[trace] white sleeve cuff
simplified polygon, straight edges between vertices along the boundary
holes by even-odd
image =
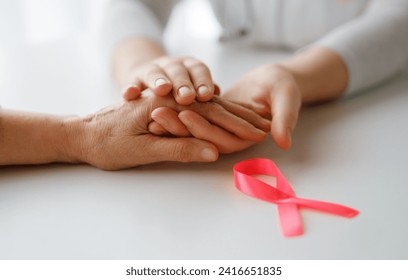
[[[119,43],[127,38],[141,36],[150,38],[159,42],[161,42],[163,27],[160,22],[150,9],[146,7],[143,3],[133,0],[114,0],[108,5],[103,24],[101,37],[103,46],[102,47],[106,57],[110,60],[115,47]]]

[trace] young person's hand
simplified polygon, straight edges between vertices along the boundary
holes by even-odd
[[[215,145],[220,153],[229,153],[245,149],[257,142],[263,141],[270,128],[270,121],[263,118],[251,110],[217,96],[215,96],[210,102],[204,103],[195,102],[188,107],[180,107],[175,110],[168,107],[161,107],[153,110],[151,116],[154,121],[149,124],[149,130],[152,134],[159,135],[168,135],[181,137],[194,136],[195,138],[208,141]]]
[[[342,95],[348,84],[348,70],[342,58],[335,52],[329,48],[321,47],[313,47],[297,54],[280,64],[262,66],[246,74],[221,96],[250,108],[261,115],[271,119],[271,133],[274,140],[279,147],[283,149],[288,149],[291,145],[291,136],[296,126],[300,109],[302,104],[308,104],[319,103],[338,98]]]
[[[129,101],[138,98],[145,89],[149,89],[158,96],[164,96],[172,94],[177,102],[182,105],[187,105],[195,101],[205,102],[211,100],[217,89],[213,82],[210,72],[207,66],[201,61],[191,57],[172,57],[168,55],[162,45],[157,41],[147,37],[138,36],[128,38],[117,45],[113,52],[112,61],[113,76],[122,92],[125,99]]]
[[[291,135],[296,125],[300,108],[302,103],[301,94],[297,82],[292,74],[285,67],[274,65],[267,65],[258,68],[246,74],[240,79],[227,91],[223,92],[221,96],[228,100],[238,103],[250,109],[264,117],[272,120],[270,129],[273,139],[280,148],[287,149],[291,146]]]
[[[167,56],[163,56],[138,66],[131,70],[129,85],[123,90],[123,97],[128,101],[133,100],[139,97],[142,91],[148,88],[155,94],[159,96],[164,96],[172,94],[177,103],[184,105],[190,104],[196,100],[203,102],[211,100],[216,91],[216,87],[213,82],[209,69],[203,62],[191,57],[180,57],[176,58]]]

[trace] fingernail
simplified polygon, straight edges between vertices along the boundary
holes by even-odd
[[[192,93],[191,89],[185,86],[181,87],[178,91],[178,95],[181,97],[183,97],[191,95]]]
[[[128,85],[123,87],[121,92],[124,93],[130,90],[130,89],[137,88],[136,86],[132,85]]]
[[[135,98],[139,95],[140,91],[141,90],[137,87],[133,85],[129,85],[131,86],[127,86],[123,91],[122,89],[122,95],[125,99],[129,101],[130,100]]]
[[[214,161],[218,158],[217,157],[216,153],[212,150],[208,148],[204,148],[201,152],[202,153],[200,153],[203,160],[210,161]]]
[[[158,87],[164,84],[165,84],[169,83],[165,80],[166,79],[160,78],[156,80],[155,83],[155,87]]]
[[[169,123],[168,122],[167,120],[161,117],[155,116],[152,114],[152,116],[151,116],[153,120],[154,120],[161,125],[167,127]]]
[[[201,96],[205,96],[209,94],[209,90],[207,86],[200,86],[198,89],[198,94]]]
[[[165,127],[169,126],[169,122],[164,118],[160,117],[156,117],[153,119],[161,125],[161,126],[165,126]]]

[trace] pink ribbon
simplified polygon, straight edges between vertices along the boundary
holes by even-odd
[[[234,165],[234,171],[235,185],[239,190],[247,195],[269,202],[277,204],[278,212],[282,231],[284,236],[289,237],[298,236],[303,234],[303,228],[299,210],[300,206],[348,218],[352,218],[359,213],[357,210],[337,204],[307,199],[296,197],[292,188],[273,161],[268,159],[256,158],[242,161]],[[276,178],[276,188],[261,181],[253,177],[253,175],[262,175],[272,176]]]

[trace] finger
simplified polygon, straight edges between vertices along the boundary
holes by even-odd
[[[199,114],[212,123],[232,133],[245,140],[254,141],[259,142],[264,140],[266,136],[265,132],[257,128],[253,125],[247,121],[237,116],[223,108],[221,105],[214,102],[209,102],[205,103],[196,103],[192,105],[191,109]]]
[[[138,98],[141,94],[141,92],[140,87],[139,87],[135,85],[130,85],[132,86],[129,86],[124,90],[122,95],[125,100],[128,101],[134,100]]]
[[[263,141],[267,135],[265,132],[257,128],[253,125],[247,121],[241,118],[236,116],[228,111],[219,104],[213,102],[209,102],[203,103],[195,102],[189,106],[183,106],[178,104],[174,102],[174,99],[164,98],[159,99],[156,97],[152,108],[166,107],[170,107],[175,110],[179,112],[185,110],[190,110],[194,111],[202,116],[210,122],[236,135],[244,140],[259,142]]]
[[[148,127],[148,131],[153,134],[155,135],[162,136],[170,135],[170,133],[161,126],[161,125],[154,121],[153,121],[149,123]]]
[[[263,100],[268,96],[263,97],[264,94],[260,94],[259,88],[255,86],[250,89],[242,86],[242,82],[238,82],[230,88],[222,93],[221,97],[224,98],[221,100],[228,100],[228,101],[246,108],[254,112],[264,118],[270,120],[271,118],[269,100]],[[268,129],[270,131],[270,123]],[[252,92],[248,92],[249,89]],[[260,90],[263,91],[263,89]],[[264,125],[261,126],[264,127]]]
[[[228,132],[217,126],[213,125],[206,120],[198,114],[194,112],[189,110],[185,110],[179,114],[179,118],[186,126],[194,137],[213,143],[217,148],[220,153],[230,153],[236,151],[242,150],[254,144],[254,142],[246,140],[243,140],[235,135]]]
[[[196,94],[194,87],[190,79],[189,73],[185,65],[178,60],[171,60],[163,63],[162,68],[165,69],[166,74],[171,81],[173,85],[173,95],[177,103],[184,105],[189,105],[195,100]]]
[[[271,122],[269,120],[262,117],[250,109],[238,104],[216,96],[213,99],[213,101],[223,106],[226,110],[239,117],[244,119],[249,122],[257,128],[258,128],[266,132],[270,131]]]
[[[216,84],[214,84],[214,95],[215,95],[219,96],[221,92],[221,91],[220,87]]]
[[[171,83],[169,78],[166,74],[166,73],[160,66],[155,64],[151,64],[148,68],[144,70],[145,72],[143,76],[144,77],[143,82],[145,86],[145,87],[149,87],[154,93],[155,94],[159,96],[164,96],[170,93],[172,89],[172,83]],[[144,89],[146,88],[142,88],[142,90]]]
[[[178,116],[178,112],[177,112],[170,108],[166,107],[161,107],[152,111],[151,115],[152,119],[158,123],[162,128],[163,129],[172,135],[180,137],[191,136],[190,132],[187,129],[184,125],[179,119]]]
[[[193,83],[195,89],[197,93],[196,100],[203,102],[211,100],[214,95],[214,86],[209,68],[203,63],[195,59],[191,58],[186,58],[183,62],[189,72],[190,78]]]
[[[272,116],[271,133],[273,138],[275,142],[280,148],[285,149],[290,148],[291,144],[291,136],[297,123],[299,111],[301,106],[301,101],[300,94],[297,88],[290,86],[280,87],[280,88],[276,90],[276,94],[271,98],[272,102],[271,110],[272,112]]]
[[[178,138],[168,138],[149,135],[152,138],[148,140],[150,144],[146,148],[148,154],[152,156],[151,162],[166,161],[189,162],[212,162],[218,160],[218,149],[212,144],[203,140],[197,139],[192,137]]]
[[[154,85],[153,91],[156,95],[161,96],[165,96],[167,95],[171,92],[172,86],[171,82],[168,81],[161,77],[155,80]]]

